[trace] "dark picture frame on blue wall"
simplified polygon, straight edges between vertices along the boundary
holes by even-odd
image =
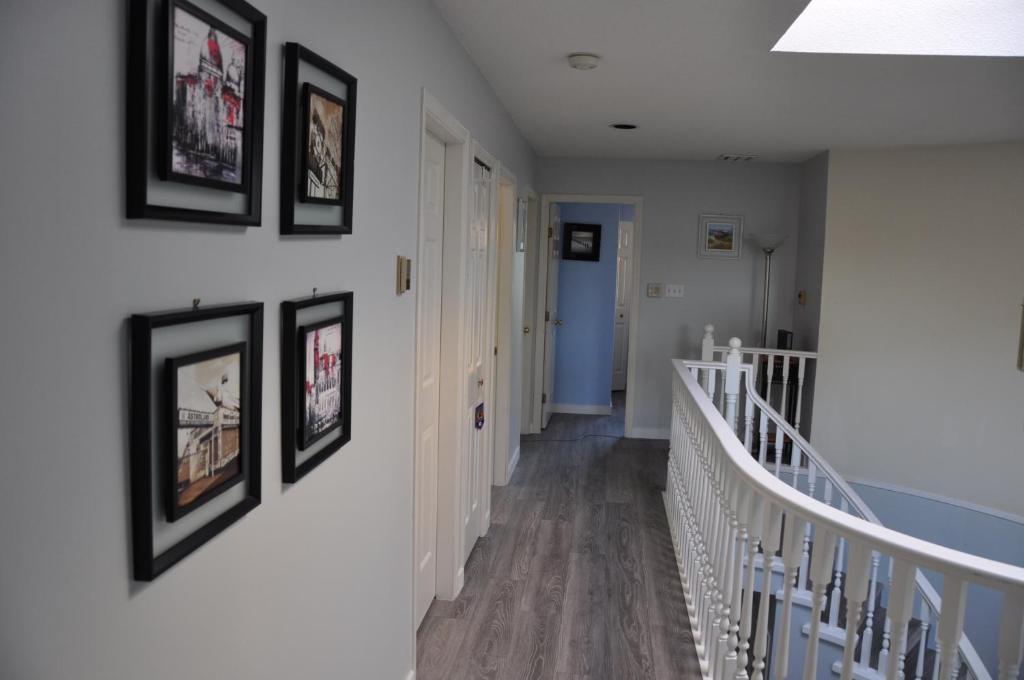
[[[587,224],[567,222],[563,225],[562,260],[595,261],[600,261],[601,231],[602,224]]]
[[[282,476],[285,483],[295,483],[348,443],[352,437],[353,293],[345,291],[311,296],[282,302],[281,374],[282,462]]]
[[[263,302],[243,303],[133,315],[129,320],[130,421],[129,454],[133,572],[134,580],[151,581],[219,534],[261,503],[261,422]],[[154,352],[154,336],[169,327],[195,327],[195,343],[187,341],[193,333],[172,333],[179,343],[196,348],[183,355],[165,356],[159,348]],[[154,540],[158,522],[175,523],[190,514],[193,530],[160,550]],[[245,339],[228,344],[204,342],[201,325],[229,323]],[[195,440],[201,456],[197,471],[181,488],[178,475],[186,469],[178,442],[189,442]],[[231,505],[210,502],[239,484],[245,489]],[[207,393],[205,406],[197,409],[190,398]],[[238,446],[234,456],[220,457],[226,446]],[[188,371],[204,369],[204,378],[197,381]],[[224,434],[221,429],[235,429],[234,434]],[[198,412],[182,415],[181,410]]]
[[[351,234],[353,223],[353,199],[358,79],[343,69],[298,43],[289,42],[284,45],[284,76],[281,147],[280,228],[282,234],[337,235]],[[300,83],[300,63],[304,63],[344,86],[344,95],[307,82]],[[323,223],[297,222],[296,203],[322,207],[326,217],[334,207],[341,207],[336,221],[325,219]]]
[[[129,0],[129,28],[127,74],[126,172],[126,216],[130,219],[155,219],[246,226],[261,225],[264,109],[267,17],[244,0],[208,0],[201,8],[184,0]],[[214,118],[218,132],[210,139],[209,126],[189,127],[190,111],[204,111]],[[151,196],[151,185],[178,184],[178,200]],[[190,207],[217,204],[211,197],[243,194],[241,201],[229,201],[237,210]],[[195,194],[182,192],[180,184],[195,186]],[[238,30],[239,20],[248,23],[248,31]]]

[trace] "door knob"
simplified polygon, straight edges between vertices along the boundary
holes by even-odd
[[[563,320],[559,319],[555,319],[552,325],[559,326],[563,325]]]
[[[523,332],[524,334],[528,334],[531,332],[529,326],[524,326],[523,328]]]

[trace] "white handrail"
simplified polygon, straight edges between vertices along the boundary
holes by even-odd
[[[839,537],[849,545],[846,598],[856,620],[866,594],[871,553],[886,554],[899,570],[892,586],[892,597],[905,594],[910,575],[941,617],[937,629],[941,649],[939,662],[947,678],[958,654],[979,679],[989,676],[973,648],[962,638],[963,610],[968,582],[1000,590],[1004,599],[1004,632],[1000,646],[1001,679],[1020,665],[1020,650],[1012,648],[1024,625],[1019,615],[1024,595],[1024,569],[937,545],[881,526],[870,509],[807,441],[752,389],[752,365],[743,366],[749,399],[776,424],[776,456],[782,452],[780,436],[788,436],[799,451],[806,452],[817,468],[867,520],[856,517],[818,501],[771,475],[749,453],[735,433],[738,388],[724,381],[725,419],[690,370],[706,369],[727,372],[725,364],[675,360],[676,379],[669,487],[678,508],[669,512],[674,540],[685,541],[698,555],[684,560],[677,545],[685,593],[703,595],[695,610],[697,647],[713,677],[733,677],[728,673],[744,664],[749,650],[738,630],[749,631],[749,604],[745,599],[740,617],[738,589],[730,586],[742,565],[742,547],[747,546],[750,567],[763,537],[766,574],[777,550],[781,517],[786,516],[787,530],[804,535],[804,526],[810,525],[825,547]],[[888,677],[895,677],[910,612],[895,603],[893,613],[894,646],[889,657]],[[822,575],[831,575],[832,555],[817,548],[811,568],[816,597],[824,601]],[[930,568],[944,574],[946,597],[952,598],[948,610],[942,610],[937,593],[911,569]],[[754,649],[755,680],[763,676],[765,655],[763,622],[759,621]],[[851,678],[856,627],[848,626],[842,678]],[[791,533],[782,557],[788,570],[794,563]],[[739,369],[739,342],[734,340],[732,365]],[[808,673],[816,659],[817,641],[809,654]],[[722,637],[711,639],[721,623]],[[787,608],[792,585],[787,583]],[[786,654],[778,660],[784,669]]]

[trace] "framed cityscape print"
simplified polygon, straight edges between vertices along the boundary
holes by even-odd
[[[260,490],[263,303],[253,302],[200,308],[197,300],[191,309],[133,315],[130,319],[130,465],[133,578],[149,582],[260,505]]]
[[[281,233],[286,234],[348,234],[352,233],[354,152],[357,90],[357,78],[298,43],[285,43],[281,158]]]
[[[743,225],[743,216],[712,214],[700,214],[699,231],[698,256],[708,258],[739,259],[741,254]]]
[[[601,224],[565,223],[563,227],[562,260],[600,261],[601,229]]]
[[[351,440],[352,358],[353,298],[352,292],[338,292],[282,302],[282,460],[283,478],[286,483],[294,483]]]
[[[129,41],[127,103],[127,217],[256,226],[261,224],[263,129],[267,21],[265,15],[243,0],[205,0],[201,6],[185,0],[129,0]]]

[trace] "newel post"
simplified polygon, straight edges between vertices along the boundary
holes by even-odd
[[[714,326],[710,324],[704,326],[704,334],[701,347],[701,361],[714,361]]]
[[[737,405],[740,383],[740,369],[742,358],[740,350],[742,342],[739,338],[734,337],[729,340],[729,351],[726,357],[726,371],[724,388],[725,398],[725,417],[734,433],[738,423]]]

